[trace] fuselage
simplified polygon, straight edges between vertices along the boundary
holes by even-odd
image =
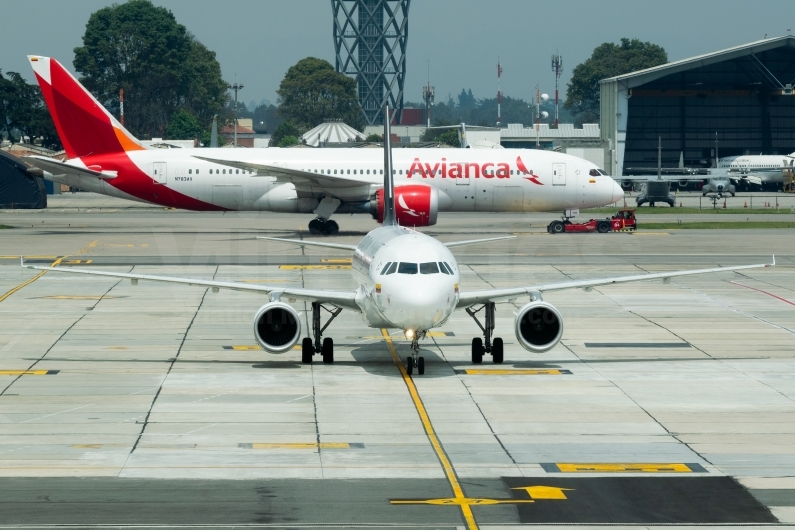
[[[736,174],[739,179],[744,175],[753,175],[759,178],[763,184],[778,184],[784,181],[783,167],[789,164],[787,156],[779,155],[744,155],[721,158],[718,163],[718,168],[725,168],[731,174]]]
[[[195,210],[269,211],[307,213],[314,211],[323,197],[331,196],[342,200],[337,213],[366,213],[366,205],[383,182],[383,156],[379,149],[216,149],[197,149],[150,149],[71,159],[69,164],[115,174],[115,178],[104,180],[81,176],[57,175],[47,177],[84,190],[171,207]],[[439,210],[444,211],[514,211],[519,212],[546,211],[603,206],[619,200],[624,194],[611,178],[589,161],[561,153],[529,150],[415,149],[396,149],[393,154],[396,185],[423,184],[437,188],[440,193]],[[211,159],[273,166],[332,177],[360,180],[361,183],[325,189],[305,184],[287,182],[265,175],[199,159],[198,156]]]
[[[458,287],[460,276],[456,261],[449,249],[435,239],[410,229],[396,226],[382,226],[368,233],[358,245],[353,257],[352,269],[355,282],[359,285],[356,298],[365,324],[371,327],[383,327],[422,332],[442,325],[453,312],[458,301]]]

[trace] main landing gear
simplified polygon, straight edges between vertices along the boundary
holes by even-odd
[[[311,235],[329,235],[336,234],[339,230],[339,226],[335,221],[319,217],[309,222],[308,227]]]
[[[425,371],[425,364],[424,357],[419,356],[419,339],[424,337],[425,333],[418,332],[412,339],[411,343],[412,355],[406,358],[406,371],[408,375],[412,375],[414,368],[416,368],[418,375],[423,375]]]
[[[312,302],[312,328],[313,338],[305,337],[302,341],[302,363],[311,365],[314,354],[318,353],[322,355],[323,362],[327,364],[333,363],[333,338],[327,337],[321,341],[322,333],[339,314],[343,309],[333,305],[334,309],[330,309],[317,302]],[[321,309],[325,310],[331,315],[325,324],[321,328]]]
[[[492,340],[492,336],[495,325],[495,308],[496,304],[493,302],[488,302],[475,311],[471,308],[466,308],[466,312],[473,318],[484,334],[484,338],[477,337],[473,338],[471,352],[473,364],[481,364],[485,353],[491,353],[493,362],[497,364],[502,363],[504,359],[504,346],[502,338],[497,337]],[[481,324],[476,315],[480,310],[485,310],[485,326]]]

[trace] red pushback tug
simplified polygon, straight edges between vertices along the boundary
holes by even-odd
[[[592,232],[606,233],[613,231],[635,231],[637,227],[634,209],[626,209],[618,211],[615,215],[608,219],[592,219],[583,223],[573,223],[569,217],[551,222],[547,227],[547,231],[552,234],[567,233]]]

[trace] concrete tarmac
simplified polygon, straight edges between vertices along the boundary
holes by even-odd
[[[0,526],[182,525],[299,527],[320,525],[490,528],[520,524],[746,524],[795,523],[795,230],[698,230],[550,236],[543,230],[554,214],[447,214],[425,231],[445,241],[514,233],[517,239],[454,250],[462,269],[462,290],[677,269],[764,262],[775,252],[777,268],[599,288],[549,293],[544,297],[561,311],[566,326],[561,344],[543,355],[523,351],[513,335],[514,314],[527,300],[498,304],[496,332],[506,341],[505,363],[471,365],[468,345],[480,330],[463,311],[422,344],[427,374],[407,378],[392,358],[408,356],[408,344],[395,329],[387,341],[379,330],[365,328],[359,316],[345,310],[326,331],[335,341],[335,364],[301,365],[298,351],[272,356],[255,347],[251,318],[266,299],[261,295],[60,274],[19,268],[19,254],[35,263],[312,288],[353,289],[345,253],[256,240],[256,234],[306,238],[307,215],[182,212],[79,194],[62,196],[59,206],[43,211],[1,211],[0,250]],[[342,232],[332,240],[354,244],[376,224],[365,216],[339,216]],[[661,502],[652,507],[630,511],[634,492],[646,491]],[[718,481],[674,483],[660,478]],[[296,304],[306,328],[305,304]]]

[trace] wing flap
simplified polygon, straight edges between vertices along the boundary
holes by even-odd
[[[235,161],[216,159],[198,156],[193,157],[208,162],[254,172],[259,176],[275,177],[277,181],[299,185],[310,185],[330,189],[351,188],[370,185],[375,183],[365,179],[347,175],[328,175],[293,169],[272,165],[241,161]]]
[[[609,278],[570,281],[515,288],[496,289],[466,292],[461,293],[459,297],[458,308],[468,307],[486,302],[491,302],[507,300],[534,293],[579,288],[595,287],[614,284],[676,277],[721,272],[726,272],[775,266],[775,257],[772,263],[702,269],[633,275]]]
[[[317,301],[331,303],[338,306],[359,311],[360,309],[355,301],[356,295],[355,291],[331,291],[312,289],[284,287],[274,287],[248,284],[240,282],[230,282],[140,274],[68,268],[46,267],[27,265],[23,264],[24,268],[54,272],[80,274],[135,280],[171,283],[212,288],[265,294],[278,293],[283,297],[311,301]]]

